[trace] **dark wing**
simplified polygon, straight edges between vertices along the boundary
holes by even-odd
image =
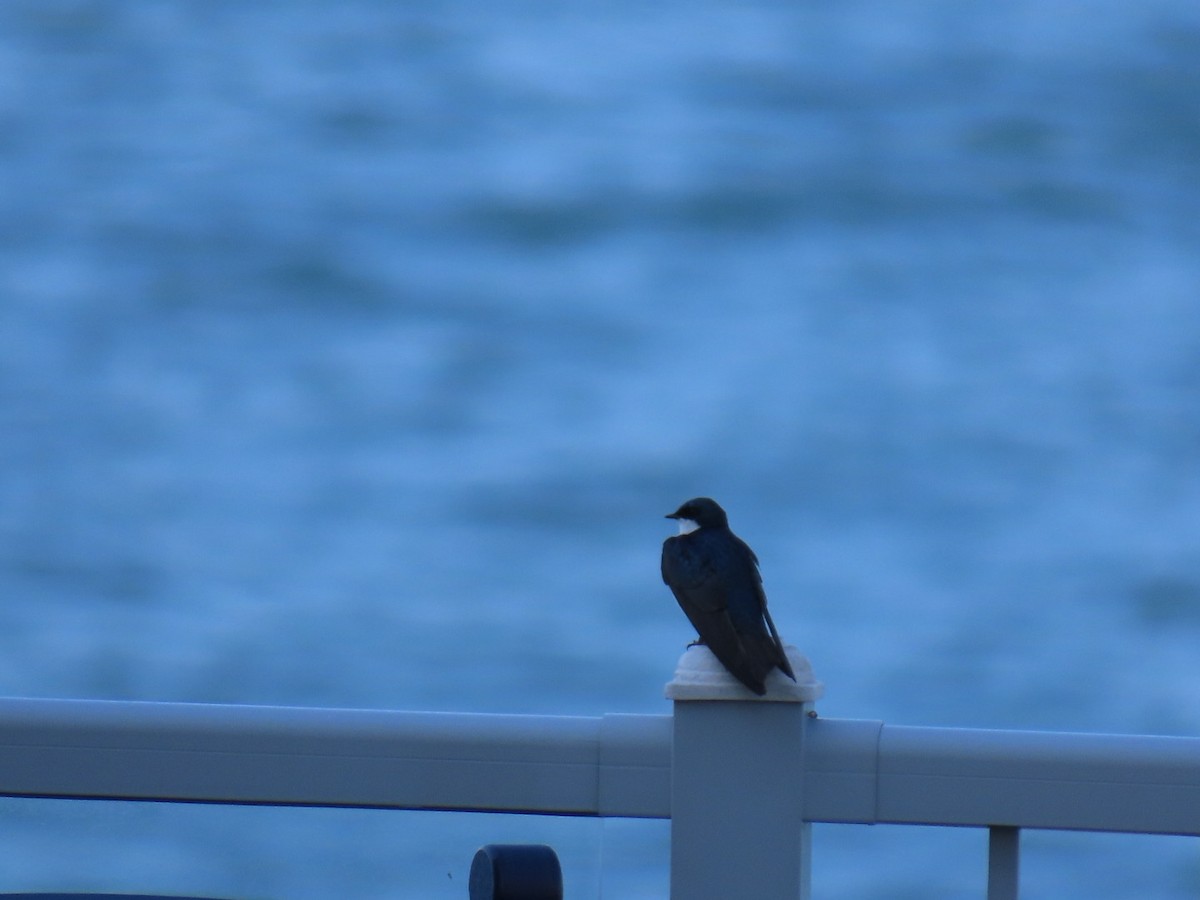
[[[748,650],[769,672],[771,667],[777,666],[795,682],[795,676],[783,647],[782,641],[768,610],[766,597],[756,555],[750,547],[734,535],[733,540],[744,552],[744,558],[749,561],[748,567],[752,573],[753,595],[747,596],[740,603],[738,599],[733,600],[733,608],[746,610],[743,616],[734,615],[734,626],[742,636]],[[765,621],[766,630],[762,627]]]
[[[730,560],[724,547],[710,540],[698,539],[702,533],[697,531],[694,535],[671,537],[663,543],[662,576],[704,644],[708,647],[731,674],[757,694],[765,694],[764,677],[776,663],[773,652],[766,661],[753,635],[742,634],[731,616],[730,601],[730,586],[720,572],[729,572]],[[740,619],[739,611],[735,603],[734,614]],[[763,631],[760,616],[758,629]]]

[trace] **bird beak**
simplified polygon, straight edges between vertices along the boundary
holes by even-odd
[[[663,517],[670,519],[678,519],[680,515],[676,512],[668,514]]]

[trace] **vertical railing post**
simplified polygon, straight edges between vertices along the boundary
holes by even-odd
[[[988,882],[987,900],[1018,900],[1019,886],[1019,842],[1020,832],[1017,827],[1005,826],[990,826],[989,831]]]
[[[671,900],[727,900],[734,897],[753,897],[762,900],[807,900],[810,892],[810,826],[803,818],[803,757],[806,727],[813,704],[824,687],[814,679],[808,661],[789,647],[789,659],[798,679],[795,684],[777,671],[767,678],[767,696],[758,698],[731,677],[704,646],[694,646],[682,657],[674,679],[667,687],[667,696],[674,701],[671,798]]]

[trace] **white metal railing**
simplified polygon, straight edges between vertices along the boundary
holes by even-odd
[[[673,715],[522,716],[31,699],[0,699],[0,796],[485,811],[672,819],[672,896],[692,900],[727,896],[807,897],[809,873],[809,822],[975,826],[990,829],[988,897],[997,900],[1017,897],[1020,828],[1038,828],[1200,835],[1200,739],[908,727],[875,722],[816,718],[810,702],[753,702],[677,697]]]

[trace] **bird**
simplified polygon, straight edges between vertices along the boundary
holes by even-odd
[[[682,504],[676,511],[665,516],[679,523],[679,533],[664,540],[661,562],[662,577],[700,637],[695,643],[707,646],[730,674],[758,696],[766,693],[765,678],[776,667],[795,682],[795,676],[770,615],[756,555],[750,547],[730,530],[726,511],[709,497],[697,497]]]

